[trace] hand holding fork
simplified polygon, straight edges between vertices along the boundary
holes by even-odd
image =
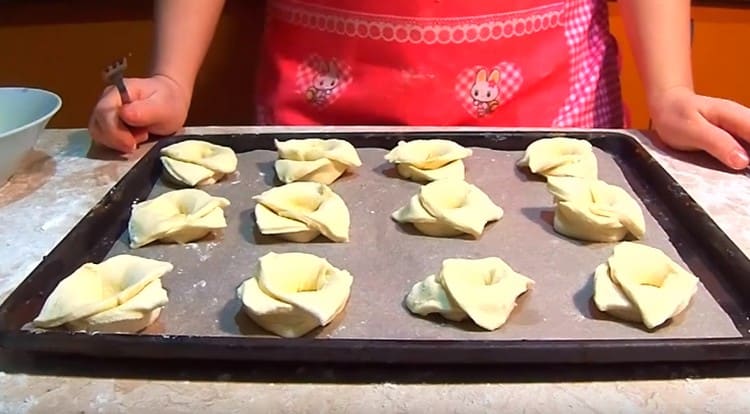
[[[146,141],[150,134],[161,136],[171,135],[181,128],[187,116],[190,98],[189,91],[167,75],[159,74],[144,78],[125,78],[125,71],[128,66],[127,58],[122,58],[107,66],[102,73],[104,80],[115,87],[106,90],[97,102],[89,122],[89,131],[93,140],[103,145],[124,153],[129,153],[135,150],[138,144]]]

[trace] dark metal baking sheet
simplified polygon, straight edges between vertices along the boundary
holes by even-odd
[[[171,299],[158,322],[141,335],[93,335],[50,332],[29,335],[17,330],[39,311],[17,319],[9,335],[21,338],[26,347],[40,345],[48,335],[63,335],[75,352],[83,352],[81,341],[126,341],[173,350],[185,357],[281,359],[392,360],[447,362],[446,357],[462,362],[544,360],[571,362],[582,357],[590,362],[661,359],[699,359],[747,357],[746,292],[721,284],[734,276],[715,266],[723,261],[704,249],[719,243],[737,259],[737,250],[700,210],[687,203],[684,192],[627,136],[577,135],[594,140],[602,180],[623,186],[643,202],[647,225],[646,243],[659,248],[700,276],[714,297],[702,286],[690,307],[669,325],[654,332],[607,318],[591,306],[592,270],[611,253],[612,244],[574,242],[551,230],[551,199],[541,180],[515,167],[515,163],[530,140],[549,135],[523,134],[448,136],[475,150],[467,162],[467,180],[479,186],[506,211],[503,219],[488,226],[480,240],[431,238],[391,221],[390,213],[405,203],[418,190],[418,184],[398,178],[382,157],[399,139],[427,137],[435,134],[344,136],[358,146],[379,147],[359,149],[364,164],[358,171],[335,182],[331,187],[345,199],[352,215],[351,243],[338,244],[319,239],[309,244],[287,243],[255,232],[251,197],[274,185],[272,136],[204,137],[214,142],[232,145],[239,154],[239,173],[205,191],[231,199],[232,205],[226,209],[229,226],[221,237],[183,245],[153,245],[129,251],[121,210],[116,226],[121,232],[108,232],[115,243],[99,247],[94,260],[124,252],[170,261],[176,269],[162,279]],[[308,335],[308,339],[282,340],[264,333],[242,313],[234,292],[239,283],[252,275],[257,258],[268,252],[301,251],[317,254],[355,275],[351,298],[344,312],[331,324]],[[421,318],[409,314],[402,301],[412,284],[437,271],[443,258],[498,256],[537,282],[502,329],[490,333],[476,328],[469,322],[455,324],[437,317]],[[134,189],[135,180],[128,176],[109,196],[122,196],[121,202],[104,202],[91,213],[107,208],[120,210],[135,191],[140,200],[169,190],[158,178],[160,169],[153,151],[135,168],[155,183],[154,188]],[[700,222],[687,221],[673,214],[677,211],[700,213]],[[712,239],[695,239],[687,232],[713,229]],[[718,342],[722,351],[719,355],[696,351]],[[242,355],[217,351],[227,346],[253,353]],[[439,352],[431,357],[413,353],[416,347]],[[39,307],[55,283],[45,284]],[[339,350],[367,350],[358,355],[342,355]],[[641,346],[644,353],[615,353]],[[591,347],[609,349],[609,353],[592,354]],[[475,360],[473,350],[485,350],[487,355]],[[552,353],[542,358],[533,356],[544,349]],[[687,206],[670,211],[669,204]],[[668,351],[685,348],[686,353]]]
[[[740,336],[731,320],[702,286],[688,310],[666,327],[650,333],[634,325],[610,321],[591,309],[593,269],[611,254],[613,244],[591,244],[572,241],[553,232],[549,223],[551,198],[542,182],[529,179],[513,165],[523,152],[472,148],[474,153],[466,162],[468,180],[481,188],[506,211],[504,218],[488,227],[480,239],[427,237],[391,220],[390,214],[405,204],[418,190],[418,184],[395,177],[391,167],[384,164],[385,150],[366,148],[358,150],[364,165],[358,171],[335,182],[331,188],[348,203],[352,224],[349,243],[332,243],[321,237],[313,243],[300,244],[258,234],[252,212],[254,203],[249,197],[269,189],[274,180],[273,161],[277,158],[274,151],[260,150],[239,154],[239,174],[217,185],[204,188],[213,195],[229,198],[233,204],[225,210],[229,226],[219,240],[194,242],[183,246],[156,244],[130,251],[125,233],[109,255],[127,253],[172,262],[176,270],[162,280],[172,299],[156,324],[148,332],[187,335],[265,335],[242,312],[234,293],[240,283],[253,275],[258,258],[269,252],[303,251],[326,258],[335,266],[348,270],[355,277],[351,297],[343,315],[312,337],[383,339],[611,339],[661,337],[667,338]],[[535,287],[521,302],[504,328],[491,332],[478,329],[471,323],[444,323],[440,317],[418,318],[407,312],[401,302],[413,284],[438,271],[443,259],[453,257],[478,258],[499,255],[515,269],[537,281]],[[647,214],[648,244],[666,251],[673,259],[680,260],[666,235],[651,216]],[[611,157],[597,149],[602,178],[611,183],[628,186]],[[173,189],[159,182],[151,194],[151,198]]]

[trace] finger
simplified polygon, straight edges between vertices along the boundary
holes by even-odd
[[[134,151],[136,145],[134,139],[128,137],[127,135],[118,133],[113,133],[110,128],[103,126],[101,120],[97,119],[94,127],[92,130],[92,138],[101,144],[117,151],[124,153],[129,153]]]
[[[698,128],[690,132],[693,134],[693,141],[697,147],[704,150],[727,166],[736,170],[740,170],[748,167],[748,157],[747,153],[732,135],[725,130],[704,119],[698,123]]]
[[[164,119],[168,116],[166,105],[162,102],[152,96],[142,100],[136,100],[131,103],[124,106],[119,110],[119,115],[123,122],[133,127],[147,128],[160,123]]]
[[[750,142],[750,109],[736,102],[730,100],[715,98],[707,98],[706,103],[700,112],[711,123],[746,141]]]
[[[129,128],[121,122],[118,116],[116,106],[107,107],[102,101],[95,109],[92,118],[92,127],[90,128],[93,138],[104,145],[122,152],[131,152],[135,149],[136,143],[135,138]]]
[[[104,129],[96,113],[93,113],[89,120],[88,131],[93,142],[105,147],[122,152],[127,152],[127,146],[122,146],[119,142],[109,139],[110,135]]]
[[[149,139],[148,127],[135,127],[128,125],[118,116],[111,115],[119,112],[122,107],[120,94],[114,87],[110,86],[105,91],[95,109],[95,114],[92,131],[95,136],[105,144],[124,152],[130,152],[134,150],[136,145]],[[132,100],[137,101],[149,98],[153,93],[146,80],[135,78],[125,78],[125,82]]]
[[[148,128],[136,127],[131,127],[130,129],[133,135],[134,139],[137,144],[140,144],[147,141],[149,138],[149,133]]]

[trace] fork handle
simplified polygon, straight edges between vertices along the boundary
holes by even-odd
[[[120,95],[123,104],[128,104],[132,102],[126,87],[122,78],[120,78],[115,81],[115,85]]]

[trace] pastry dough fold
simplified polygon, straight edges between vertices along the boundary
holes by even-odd
[[[325,259],[310,254],[293,252],[279,254],[271,252],[260,258],[257,275],[243,282],[237,289],[237,294],[242,303],[246,314],[261,327],[277,335],[288,338],[299,337],[320,326],[326,326],[342,311],[348,300],[353,279],[349,272],[334,267]]]
[[[645,222],[642,209],[635,199],[623,189],[600,180],[569,177],[549,177],[547,184],[548,191],[553,195],[555,204],[554,229],[559,233],[569,237],[581,240],[596,242],[608,242],[621,241],[629,234],[638,239],[642,238],[645,234]]]
[[[226,175],[236,171],[238,162],[237,156],[231,148],[226,147],[199,140],[186,140],[164,147],[161,151],[161,160],[168,177],[177,182],[193,187],[214,184]]]
[[[342,198],[332,191],[327,185],[314,182],[295,182],[278,187],[273,188],[253,197],[257,203],[255,208],[256,224],[262,234],[275,235],[296,242],[309,242],[322,233],[327,238],[336,242],[347,242],[349,238],[350,217],[348,208]]]
[[[651,330],[684,311],[697,291],[698,278],[677,264],[659,249],[630,242],[623,242],[615,246],[613,253],[606,262],[596,268],[594,278],[594,301],[597,308],[622,320],[641,323]]]
[[[498,206],[479,188],[460,179],[441,179],[421,186],[419,193],[411,198],[407,205],[391,214],[393,219],[402,223],[411,223],[421,232],[427,235],[441,237],[450,237],[466,233],[476,238],[482,234],[487,223],[501,219],[504,211]]]
[[[361,161],[355,148],[349,142],[338,139],[323,139],[312,138],[308,139],[292,139],[284,141],[275,140],[279,158],[275,163],[275,170],[280,181],[284,183],[289,183],[300,181],[315,182],[328,185],[332,183],[348,170],[352,170],[361,165]]]
[[[129,223],[130,247],[135,248],[144,246],[155,241],[185,243],[201,239],[213,231],[226,228],[227,225],[223,209],[231,204],[228,199],[220,197],[214,197],[199,189],[190,188],[171,191],[133,206]]]
[[[77,330],[109,332],[136,332],[142,330],[157,319],[161,310],[168,302],[167,293],[161,284],[160,278],[174,268],[170,263],[128,255],[118,255],[110,258],[98,264],[86,263],[60,282],[47,299],[39,314],[33,321],[34,327],[49,328],[65,325],[69,328]]]
[[[542,139],[535,141],[528,146],[523,157],[517,162],[518,166],[529,168],[532,173],[542,175],[546,177],[559,176],[586,178],[596,178],[598,173],[597,160],[590,142],[582,139],[556,137]]]
[[[384,158],[389,162],[395,164],[398,172],[404,178],[419,182],[426,182],[449,178],[461,180],[465,178],[465,169],[462,159],[472,156],[472,150],[464,147],[450,140],[438,139],[422,139],[424,140],[400,141]]]
[[[503,326],[516,306],[516,299],[534,285],[533,280],[516,272],[501,259],[494,257],[480,259],[447,259],[443,261],[442,268],[438,276],[432,275],[414,285],[407,296],[406,303],[411,312],[424,316],[437,312],[447,319],[454,321],[460,321],[469,318],[477,325],[487,330],[495,330]]]

